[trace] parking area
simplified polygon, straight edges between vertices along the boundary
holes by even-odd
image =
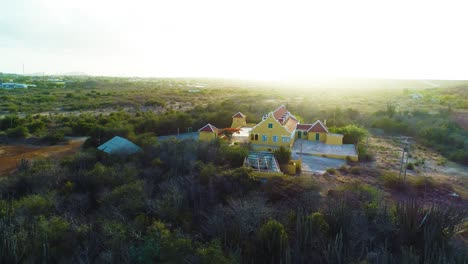
[[[294,143],[292,150],[292,159],[302,159],[302,172],[323,173],[328,168],[338,168],[346,163],[346,157],[357,157],[357,153],[353,144],[333,145],[328,145],[322,142],[312,141],[300,139],[297,139]],[[335,158],[337,156],[343,157],[341,159]],[[323,157],[328,155],[334,158]]]
[[[302,164],[301,168],[303,172],[321,173],[325,172],[327,168],[338,168],[343,165],[346,164],[346,160],[337,159],[308,155],[293,154],[292,157],[294,159],[301,159],[302,157]]]
[[[356,150],[353,144],[333,145],[329,145],[322,142],[316,141],[312,141],[300,139],[296,139],[294,143],[292,151],[293,153],[311,155],[338,155],[346,157],[347,156],[357,156]]]

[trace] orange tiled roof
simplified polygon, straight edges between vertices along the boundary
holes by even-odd
[[[279,121],[287,111],[286,107],[283,105],[280,106],[280,107],[276,109],[273,113],[274,118]]]
[[[312,132],[327,133],[328,133],[328,130],[326,126],[319,120],[317,120],[308,131]]]
[[[310,129],[313,125],[311,124],[297,124],[297,129],[303,130],[307,130],[306,131]]]
[[[298,126],[298,122],[297,120],[293,118],[289,118],[284,125],[284,126],[288,131],[292,133],[296,128],[297,124]]]
[[[312,124],[299,124],[299,121],[288,111],[284,105],[282,105],[272,112],[274,118],[284,127],[290,132],[292,132],[296,129],[305,130],[310,132],[328,133],[328,128],[319,120]]]

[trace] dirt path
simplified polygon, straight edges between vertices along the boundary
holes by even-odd
[[[36,146],[20,144],[14,145],[0,145],[0,176],[8,176],[15,170],[21,159],[25,159],[30,160],[38,158],[53,157],[62,158],[73,154],[78,151],[83,144],[86,138],[74,138],[69,140],[68,144],[61,145],[47,146]]]

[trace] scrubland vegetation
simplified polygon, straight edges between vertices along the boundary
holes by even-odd
[[[22,143],[24,138],[37,138],[41,145],[62,143],[66,136],[89,136],[82,150],[71,157],[57,160],[39,159],[32,161],[23,160],[14,174],[0,179],[0,263],[344,263],[467,263],[467,205],[464,199],[440,202],[426,199],[428,192],[446,187],[432,178],[409,174],[405,182],[393,168],[384,169],[373,165],[378,150],[368,146],[366,136],[410,136],[413,143],[438,152],[449,160],[468,164],[467,132],[451,119],[452,114],[467,107],[467,82],[438,82],[442,86],[435,88],[413,87],[421,83],[413,81],[397,83],[372,81],[351,83],[362,88],[351,91],[338,82],[305,90],[298,85],[286,90],[278,88],[283,84],[253,83],[235,81],[168,79],[136,79],[67,77],[65,85],[52,85],[42,80],[19,76],[19,81],[35,83],[38,87],[25,90],[0,90],[1,105],[4,115],[0,120],[1,139],[6,143]],[[257,123],[262,116],[283,103],[304,122],[326,119],[331,131],[345,134],[345,142],[358,144],[361,162],[329,170],[323,175],[303,175],[295,176],[270,175],[264,180],[262,175],[241,166],[249,150],[247,145],[229,146],[220,140],[209,143],[190,141],[158,141],[157,136],[198,129],[208,122],[220,128],[230,126],[231,116],[239,110],[248,116],[248,122]],[[144,152],[129,157],[109,156],[94,148],[116,135],[126,137],[142,147]],[[283,150],[276,153],[280,160],[287,161],[290,154]],[[418,92],[424,98],[416,100],[408,96]],[[420,166],[421,159],[413,162],[414,170]]]

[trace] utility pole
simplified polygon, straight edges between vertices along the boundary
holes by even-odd
[[[404,176],[404,180],[406,183],[406,177],[407,165],[409,157],[409,143],[407,137],[403,143],[402,154],[400,168],[399,174],[399,178],[401,178],[401,175],[403,172]],[[405,153],[406,155],[406,160],[405,157]]]
[[[336,109],[335,108],[333,115],[333,126],[336,127],[336,116],[335,118],[336,113]]]
[[[301,148],[300,159],[302,164],[303,147],[303,143],[301,140],[301,145],[300,143]]]
[[[405,150],[406,152],[406,160],[404,168],[404,181],[406,184],[406,180],[407,166],[409,158],[409,152],[410,146],[409,142],[406,142]]]

